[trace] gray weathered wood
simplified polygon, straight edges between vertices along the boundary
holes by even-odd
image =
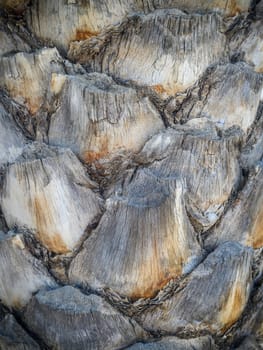
[[[33,293],[34,293],[43,288],[48,288],[57,286],[55,282],[41,262],[32,256],[28,251],[25,245],[22,234],[13,236],[11,232],[9,235],[1,235],[0,246],[0,299],[5,305],[11,308],[20,308],[26,305],[29,301]]]
[[[239,346],[234,348],[236,350],[261,350],[262,348],[258,343],[254,336],[247,336],[241,343]]]
[[[1,75],[0,85],[8,91],[11,97],[20,103],[25,104],[32,114],[35,114],[45,102],[46,97],[51,79],[52,72],[64,72],[63,65],[63,61],[56,48],[51,49],[42,49],[34,53],[30,53],[20,52],[14,55],[0,58],[0,77]]]
[[[104,29],[108,27],[121,22],[129,15],[140,12],[148,13],[156,9],[169,8],[176,8],[192,12],[211,10],[217,11],[228,16],[233,16],[239,13],[247,12],[250,4],[250,0],[216,0],[208,1],[200,0],[196,1],[186,0],[113,0],[109,1],[105,0],[92,0],[88,1],[72,0],[65,1],[61,0],[54,1],[50,0],[43,1],[39,0],[34,0],[28,8],[26,17],[29,28],[40,38],[47,41],[52,41],[57,47],[66,50],[71,41],[81,41],[96,36]]]
[[[256,7],[256,14],[258,18],[263,18],[263,1],[261,1],[263,0],[259,1]]]
[[[252,337],[257,339],[258,344],[261,346],[259,349],[261,349],[262,348],[263,344],[263,309],[259,310],[258,315],[255,322],[252,332]]]
[[[156,135],[149,140],[144,147],[139,157],[141,162],[151,163],[148,169],[158,176],[171,176],[175,174],[180,174],[187,179],[188,193],[188,213],[201,230],[207,229],[215,223],[223,212],[224,206],[228,199],[232,191],[237,185],[239,181],[240,172],[238,160],[239,149],[239,145],[241,138],[240,132],[235,130],[219,136],[213,124],[202,118],[192,120],[183,126],[176,126],[175,129],[169,129]]]
[[[10,25],[8,27],[3,18],[0,18],[0,43],[1,41],[0,50],[0,56],[6,55],[19,51],[29,52],[31,49],[31,47],[28,41],[23,40],[23,38],[19,35],[19,31],[16,26]]]
[[[206,240],[206,245],[210,246],[214,246],[230,240],[234,241],[234,240],[257,249],[263,247],[263,236],[262,234],[263,226],[263,167],[260,163],[256,168],[253,175],[251,174],[244,188],[235,201],[231,205],[219,224]]]
[[[256,122],[255,122],[251,131],[242,150],[240,159],[242,164],[243,168],[247,169],[247,170],[254,167],[259,162],[263,159],[263,140],[262,136],[263,132],[263,102],[261,102],[258,109]]]
[[[239,46],[239,51],[244,54],[244,58],[246,62],[250,64],[254,69],[256,72],[263,73],[263,19],[260,19],[252,23],[248,34],[243,41],[240,47]]]
[[[47,345],[53,349],[73,350],[114,350],[120,349],[138,340],[145,338],[145,333],[141,327],[134,321],[122,315],[101,298],[95,295],[84,295],[78,290],[70,286],[66,286],[55,290],[45,292],[41,292],[35,295],[26,309],[24,314],[24,318],[29,328],[37,334]]]
[[[190,271],[200,260],[202,253],[193,229],[188,219],[184,203],[185,185],[181,179],[174,177],[159,179],[145,170],[139,170],[129,184],[123,188],[118,188],[115,194],[107,200],[107,210],[100,222],[98,227],[86,241],[82,250],[72,262],[69,272],[69,278],[71,282],[84,286],[89,285],[94,289],[105,288],[110,288],[114,291],[132,298],[151,297],[170,280]]]
[[[56,48],[43,48],[31,53],[27,52],[19,52],[15,54],[11,54],[6,56],[0,57],[0,74],[1,78],[0,83],[1,87],[7,90],[11,97],[21,104],[24,104],[34,116],[41,108],[48,109],[52,109],[50,105],[52,92],[52,74],[57,73],[72,73],[72,74],[85,72],[85,70],[78,66],[74,66],[69,62],[63,59]]]
[[[163,122],[159,113],[151,102],[146,98],[140,97],[134,89],[125,87],[115,84],[111,78],[103,74],[94,73],[81,76],[58,75],[52,74],[51,91],[58,96],[59,102],[59,108],[53,113],[49,124],[48,133],[48,140],[50,144],[70,147],[73,151],[81,157],[83,161],[90,163],[103,158],[111,158],[114,154],[115,157],[121,153],[135,153],[139,151],[147,140],[154,134],[164,128]]]
[[[190,118],[205,117],[213,121],[218,128],[225,129],[229,128],[235,125],[240,127],[246,133],[253,123],[257,114],[259,103],[263,101],[263,75],[254,72],[249,65],[240,62],[235,64],[217,65],[210,73],[206,75],[201,84],[194,89],[191,94],[191,98],[187,97],[180,107],[180,110],[175,115],[176,120],[186,120]]]
[[[204,71],[207,66],[217,61],[224,56],[225,48],[225,36],[221,32],[222,20],[220,16],[215,14],[196,15],[187,15],[176,9],[169,10],[158,10],[145,16],[137,15],[132,17],[118,27],[95,38],[70,44],[69,57],[81,63],[85,63],[90,69],[107,73],[125,80],[131,80],[140,85],[147,85],[152,88],[158,93],[171,94],[182,91],[191,86]]]
[[[263,292],[263,234],[262,227],[263,147],[262,0],[0,0],[0,349],[32,349],[31,336],[36,343],[35,348],[69,350],[160,349],[259,349],[263,344],[262,318]]]
[[[249,0],[199,0],[191,1],[193,0],[151,0],[153,1],[145,0],[141,0],[145,7],[150,9],[167,7],[168,8],[178,8],[187,11],[187,12],[210,11],[212,10],[216,12],[220,12],[227,16],[233,16],[243,12],[248,12],[250,5],[251,1]]]
[[[219,334],[225,331],[237,321],[245,307],[249,296],[251,285],[251,269],[253,253],[250,248],[246,248],[235,242],[228,242],[221,245],[206,258],[191,274],[187,283],[186,287],[161,304],[146,311],[140,316],[140,320],[145,328],[150,330],[174,333],[182,331],[186,332],[206,330],[210,332]]]
[[[3,350],[40,350],[40,347],[38,345],[25,331],[17,322],[15,318],[10,314],[5,316],[5,317],[0,323],[0,349]]]
[[[216,348],[215,344],[212,338],[208,336],[203,336],[203,337],[191,339],[181,339],[174,337],[165,337],[162,339],[155,342],[143,343],[138,343],[127,348],[127,350],[194,350],[192,349],[199,350],[215,350]]]
[[[71,41],[80,40],[95,36],[106,26],[118,23],[125,18],[126,15],[132,12],[136,9],[134,5],[135,1],[123,0],[125,1],[113,0],[109,1],[101,0],[82,1],[76,0],[56,0],[55,2],[52,0],[35,0],[28,10],[26,18],[29,29],[42,39],[53,41],[57,47],[67,50],[68,46]]]
[[[101,213],[101,198],[92,191],[96,186],[88,177],[83,166],[72,152],[68,150],[49,148],[43,144],[35,143],[27,147],[22,155],[16,162],[8,167],[4,178],[3,189],[0,198],[2,210],[9,228],[16,226],[21,227],[26,227],[33,232],[40,241],[50,250],[57,253],[65,253],[74,249],[88,226],[94,224]]]
[[[15,123],[13,118],[5,109],[0,100],[0,166],[6,164],[4,163],[12,162],[23,152],[23,148],[26,143],[26,139],[23,135],[21,131]]]

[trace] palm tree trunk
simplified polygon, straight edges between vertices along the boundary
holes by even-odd
[[[0,349],[95,349],[167,350],[261,349],[263,345],[263,37],[263,2],[244,0],[123,0],[0,0]]]

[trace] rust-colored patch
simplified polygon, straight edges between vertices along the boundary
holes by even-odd
[[[255,250],[256,249],[263,247],[263,210],[261,210],[261,211],[256,218],[255,222],[253,226],[251,236],[252,234],[251,240],[252,238],[252,246]]]
[[[40,95],[39,89],[39,85],[38,81],[26,76],[28,74],[27,72],[25,76],[16,80],[11,78],[9,81],[6,81],[6,87],[11,97],[12,97],[20,103],[22,97],[24,103],[29,111],[32,115],[36,114],[40,108],[43,102],[43,98]]]
[[[227,11],[227,15],[230,16],[234,16],[241,13],[242,12],[242,8],[237,4],[237,0],[231,0],[229,1],[228,2]]]
[[[97,161],[102,158],[104,158],[109,155],[109,141],[107,137],[108,136],[101,136],[92,138],[91,143],[92,144],[96,146],[94,147],[98,146],[96,151],[92,150],[88,150],[84,152],[83,151],[82,158],[85,163],[92,163]],[[91,132],[92,135],[97,135],[98,131],[95,125]]]
[[[132,300],[136,300],[140,298],[152,298],[156,296],[160,290],[164,288],[169,282],[172,279],[178,276],[177,272],[175,275],[176,276],[169,276],[169,278],[164,278],[157,282],[158,281],[153,282],[151,285],[144,289],[141,287],[133,291],[133,292],[130,297],[131,297]],[[149,278],[150,280],[150,275]]]
[[[181,276],[182,272],[183,259],[178,244],[175,243],[176,239],[170,236],[172,232],[169,232],[167,237],[163,238],[162,246],[160,246],[160,241],[156,240],[153,244],[152,249],[152,254],[148,256],[145,262],[141,264],[139,274],[140,278],[137,284],[136,289],[135,287],[130,295],[132,299],[145,298],[151,298],[155,296],[171,279]],[[168,258],[165,264],[164,260],[163,262],[164,257],[160,255],[162,251],[166,251],[166,252]]]
[[[164,85],[158,84],[151,87],[155,90],[154,91],[160,94],[162,94],[166,92],[165,88],[162,86]]]
[[[89,39],[98,35],[100,33],[98,32],[92,32],[88,30],[85,30],[77,29],[76,32],[74,39],[71,41],[81,41]]]
[[[30,113],[30,114],[35,115],[38,111],[40,107],[41,103],[40,99],[36,99],[28,97],[29,98],[25,98],[25,104]]]
[[[41,235],[40,231],[36,236],[43,244],[45,246],[50,250],[53,252],[60,254],[68,253],[70,251],[65,244],[59,233],[51,233],[53,234],[49,236],[47,233],[42,233]]]
[[[175,94],[180,93],[186,90],[189,86],[184,86],[180,84],[175,84],[171,85],[167,84],[167,86],[165,86],[161,84],[157,84],[150,87],[157,93],[160,94],[173,95],[177,95]]]
[[[28,91],[27,89],[23,89],[23,86],[19,86],[19,85],[15,88],[8,89],[10,94],[15,100],[19,98],[17,97],[22,97],[24,101],[24,103],[31,115],[35,115],[38,111],[39,110],[42,103],[42,101],[41,97],[37,97],[28,95]]]
[[[222,326],[222,332],[224,332],[228,329],[237,321],[241,314],[243,310],[246,303],[246,297],[244,287],[243,289],[240,283],[241,282],[235,282],[235,284],[233,285],[225,302],[222,306],[221,309],[219,316],[219,320]]]
[[[69,252],[69,250],[62,238],[60,233],[53,231],[56,229],[55,227],[54,219],[49,207],[48,202],[44,194],[39,194],[41,195],[36,196],[34,200],[34,211],[36,220],[37,232],[36,236],[43,244],[45,246],[50,250],[56,253],[65,253]]]
[[[82,157],[85,163],[92,163],[100,159],[105,157],[108,153],[107,151],[95,152],[97,151],[85,151]]]

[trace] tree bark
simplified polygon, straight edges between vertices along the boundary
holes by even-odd
[[[0,349],[29,350],[37,349],[144,350],[172,350],[261,349],[263,345],[263,32],[263,2],[259,0],[196,0],[56,0],[0,0]]]

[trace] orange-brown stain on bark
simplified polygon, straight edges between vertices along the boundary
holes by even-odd
[[[100,136],[102,137],[97,137],[91,140],[92,141],[91,144],[93,144],[98,147],[97,148],[96,150],[90,150],[84,151],[81,157],[85,163],[92,163],[99,160],[100,159],[107,157],[108,154],[109,156],[109,147],[108,143],[109,143],[108,137],[104,136]],[[96,133],[99,131],[95,130],[93,131]],[[90,146],[86,147],[89,148],[89,147]]]
[[[34,210],[36,221],[37,231],[36,236],[43,244],[45,246],[50,250],[56,253],[67,253],[69,250],[62,238],[60,233],[56,232],[55,224],[54,219],[49,207],[48,202],[44,194],[40,194],[35,197],[34,202]]]
[[[227,14],[230,16],[235,16],[236,14],[240,14],[242,12],[242,8],[239,6],[238,5],[236,0],[230,0],[230,1],[228,0],[227,3]]]
[[[32,97],[33,98],[27,97],[29,98],[25,98],[25,104],[31,115],[35,115],[37,113],[41,106],[41,101],[42,103],[41,99],[35,99]]]
[[[150,87],[157,93],[160,94],[172,95],[175,95],[184,91],[188,88],[188,86],[184,86],[180,84],[169,84],[165,85],[159,84],[157,84]]]
[[[53,233],[49,237],[47,233],[38,233],[36,236],[43,244],[45,246],[50,250],[58,254],[64,254],[69,252],[70,251],[65,244],[59,233]]]
[[[7,83],[6,87],[11,97],[15,99],[19,99],[20,104],[21,97],[23,101],[23,102],[31,114],[32,115],[36,114],[40,108],[43,102],[43,97],[39,95],[39,86],[38,82],[24,76],[23,79],[16,80],[12,79],[8,82]]]
[[[222,306],[221,311],[219,315],[219,320],[222,326],[222,332],[224,332],[228,329],[237,321],[241,314],[245,306],[246,302],[246,296],[244,288],[243,289],[240,283],[241,282],[234,282],[236,283],[232,286],[227,298]]]
[[[28,91],[30,91],[31,90],[26,88],[27,84],[18,85],[15,87],[11,86],[7,88],[11,96],[15,99],[19,97],[22,97],[25,105],[31,115],[35,115],[37,113],[41,106],[42,102],[42,98],[40,97],[32,96],[34,95],[29,96]]]
[[[263,210],[261,210],[257,216],[254,224],[252,230],[251,236],[252,243],[252,247],[255,249],[261,248],[263,245]]]
[[[149,281],[151,277],[148,273],[148,280],[145,284],[145,286],[147,282],[147,287],[141,285],[132,292],[131,296],[130,296],[132,300],[136,300],[140,298],[152,298],[156,296],[160,290],[164,288],[170,281],[171,280],[177,277],[178,277],[179,273],[177,271],[173,273],[169,273],[166,277],[165,275],[159,276],[159,280],[157,280],[153,281],[149,286]]]
[[[100,33],[98,32],[92,32],[88,30],[77,29],[76,32],[74,39],[71,41],[81,41],[89,39],[98,35]]]
[[[151,87],[155,90],[154,91],[160,94],[162,94],[166,92],[165,88],[162,86],[164,85],[158,84]]]
[[[103,151],[98,152],[96,151],[85,151],[82,157],[85,163],[92,163],[100,159],[105,157],[108,153],[109,152]]]
[[[182,255],[184,255],[182,248],[180,246],[178,237],[173,235],[177,235],[179,234],[172,229],[171,231],[165,222],[160,222],[161,230],[166,230],[166,235],[163,231],[162,235],[164,238],[161,244],[160,240],[155,240],[152,245],[152,253],[145,262],[140,265],[140,269],[138,274],[139,278],[136,288],[132,291],[131,297],[132,299],[145,298],[152,298],[162,289],[166,286],[169,281],[182,275],[182,270],[183,262],[188,258]],[[162,252],[166,252],[166,258],[164,258]]]

